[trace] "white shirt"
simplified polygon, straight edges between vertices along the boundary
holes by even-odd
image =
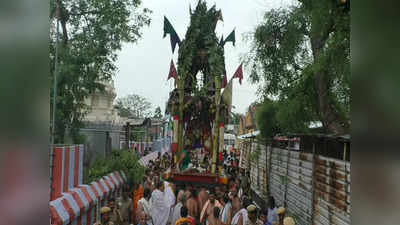
[[[276,207],[272,209],[268,208],[268,210],[267,221],[271,223],[272,224],[277,223],[279,220],[277,213],[277,209]]]
[[[181,202],[178,202],[172,210],[170,222],[171,222],[171,225],[175,225],[177,220],[181,218],[180,212],[183,205]]]
[[[166,225],[168,221],[170,211],[170,207],[167,201],[164,200],[166,200],[164,192],[161,192],[161,191],[157,189],[152,192],[151,202],[152,206],[151,214],[154,225]]]

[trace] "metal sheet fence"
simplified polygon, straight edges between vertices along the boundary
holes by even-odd
[[[285,149],[271,147],[256,143],[247,142],[243,141],[240,146],[243,157],[241,165],[246,168],[250,167],[250,177],[252,190],[262,199],[267,200],[268,195],[272,195],[275,199],[277,205],[285,207],[289,215],[293,216],[298,224],[303,225],[350,225],[350,163],[346,161],[321,156],[317,154],[307,153]]]

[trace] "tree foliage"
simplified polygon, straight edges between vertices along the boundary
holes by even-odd
[[[229,123],[232,124],[238,125],[240,124],[240,120],[243,115],[239,113],[231,112],[229,118]]]
[[[160,107],[158,106],[155,110],[153,117],[158,118],[162,118],[162,112]]]
[[[132,188],[134,184],[143,181],[145,171],[145,167],[139,164],[139,159],[136,153],[127,149],[128,150],[113,150],[111,157],[106,158],[100,158],[95,161],[89,170],[89,183],[97,180],[107,175],[112,172],[119,171],[123,171],[127,175],[128,183]]]
[[[121,117],[132,117],[139,118],[150,117],[151,115],[151,111],[152,105],[146,98],[136,94],[131,94],[124,97],[117,99],[116,103],[116,107]]]
[[[291,102],[291,99],[283,101],[274,101],[269,99],[265,99],[263,103],[261,103],[257,109],[256,116],[256,120],[262,136],[264,140],[270,140],[274,136],[279,133],[306,133],[311,131],[308,128],[310,118],[303,118],[308,113],[300,114],[297,113],[302,111],[302,109],[296,109],[296,108],[301,106],[297,100]],[[295,108],[296,110],[292,110]]]
[[[267,100],[257,108],[256,115],[256,120],[260,130],[261,134],[262,137],[266,138],[270,138],[280,131],[276,117],[277,111],[277,103],[270,100]]]
[[[301,121],[305,123],[315,120],[321,120],[326,132],[337,133],[347,132],[349,127],[350,97],[350,17],[349,8],[335,0],[320,1],[316,0],[302,0],[293,6],[269,11],[265,13],[263,22],[256,27],[255,32],[251,34],[252,49],[247,58],[247,63],[252,67],[251,81],[260,84],[259,93],[262,98],[275,97],[279,102],[279,110],[278,117],[280,121],[286,121],[286,125],[293,121]]]
[[[112,1],[106,0],[51,0],[50,5],[50,63],[54,66],[56,35],[56,18],[59,18],[61,29],[60,36],[61,42],[59,46],[59,74],[57,80],[56,142],[62,143],[66,126],[70,128],[72,136],[77,136],[78,130],[83,126],[82,120],[87,112],[87,107],[83,101],[96,90],[104,91],[103,81],[108,81],[114,76],[117,69],[115,63],[117,56],[116,50],[120,50],[123,42],[136,42],[141,36],[141,28],[151,22],[148,16],[151,11],[145,8],[140,8],[141,0],[116,0]],[[53,82],[54,67],[51,65],[51,82]],[[50,96],[54,96],[53,89]]]

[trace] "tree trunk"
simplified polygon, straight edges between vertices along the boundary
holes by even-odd
[[[346,123],[341,117],[335,109],[329,98],[329,85],[327,79],[328,74],[324,68],[319,68],[315,73],[315,89],[317,93],[317,104],[319,116],[324,127],[329,133],[340,134],[346,133],[347,129]],[[323,46],[325,45],[325,40],[320,36],[315,37],[311,37],[311,44],[314,58],[314,62],[318,61],[321,54],[323,50]]]

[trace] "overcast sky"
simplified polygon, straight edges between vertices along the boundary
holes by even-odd
[[[189,3],[193,10],[197,4],[198,0],[143,0],[143,6],[152,10],[150,26],[143,29],[143,37],[135,44],[125,44],[119,54],[119,58],[117,64],[119,71],[115,79],[115,86],[118,98],[134,93],[145,97],[153,104],[153,109],[159,105],[163,111],[165,108],[165,104],[168,99],[168,94],[173,88],[173,79],[166,80],[168,75],[170,62],[173,57],[175,65],[177,61],[177,48],[173,56],[168,35],[163,40],[163,17],[166,16],[174,27],[180,38],[183,39],[189,24]],[[240,63],[240,56],[249,51],[249,44],[243,40],[243,34],[254,30],[255,26],[261,22],[263,17],[264,12],[273,8],[286,7],[292,0],[206,0],[209,8],[215,3],[217,8],[222,10],[223,18],[223,22],[218,22],[216,30],[218,38],[223,34],[225,38],[236,27],[236,41],[235,48],[230,41],[225,46],[225,59],[228,81],[233,75]],[[232,110],[236,112],[244,113],[249,105],[251,103],[257,99],[256,92],[257,86],[250,84],[248,80],[249,70],[244,67],[244,78],[241,86],[236,78],[233,85],[233,105],[237,108]]]

